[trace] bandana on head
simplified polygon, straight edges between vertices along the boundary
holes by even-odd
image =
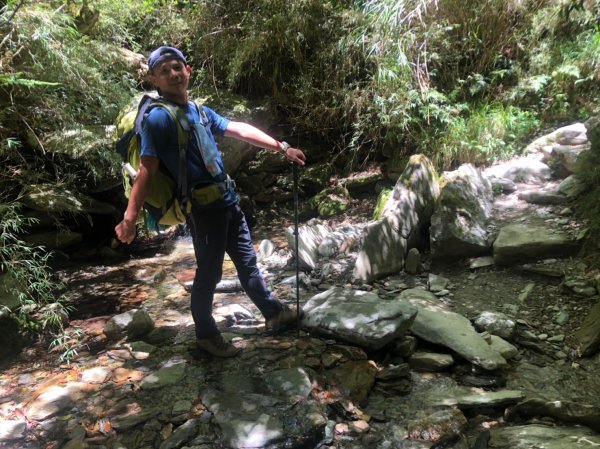
[[[184,64],[188,65],[185,57],[181,51],[173,47],[161,46],[150,53],[148,60],[148,66],[151,73],[159,64],[168,60],[175,59],[181,60]]]

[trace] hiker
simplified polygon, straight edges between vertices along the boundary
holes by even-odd
[[[276,299],[268,289],[257,266],[257,259],[246,220],[238,202],[233,183],[225,172],[213,135],[231,137],[264,148],[284,154],[289,162],[304,165],[305,157],[303,152],[271,137],[250,124],[228,120],[207,107],[190,102],[187,89],[192,71],[182,52],[176,48],[163,46],[151,52],[148,59],[149,79],[161,96],[161,100],[176,106],[183,111],[192,130],[187,152],[187,181],[190,193],[191,211],[185,218],[191,231],[197,265],[191,296],[191,310],[195,326],[197,347],[217,357],[233,357],[241,351],[222,337],[212,316],[213,297],[217,283],[221,280],[224,255],[226,251],[236,267],[239,279],[245,291],[264,316],[267,331],[278,332],[296,321],[296,312]],[[163,163],[174,178],[177,179],[179,159],[177,124],[164,107],[152,108],[144,121],[141,137],[141,160],[123,220],[114,228],[118,239],[128,244],[134,241],[138,214],[148,193],[151,178]],[[201,117],[207,119],[207,125],[203,126]],[[215,191],[219,192],[218,199],[213,198]]]

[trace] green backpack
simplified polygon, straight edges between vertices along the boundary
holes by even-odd
[[[128,199],[140,162],[141,136],[143,121],[153,107],[162,107],[170,114],[176,124],[178,137],[179,157],[179,168],[178,179],[174,180],[161,162],[158,172],[152,177],[149,192],[143,207],[158,230],[158,225],[170,226],[185,222],[185,214],[182,208],[182,204],[186,204],[186,214],[190,211],[191,204],[187,200],[187,180],[186,163],[190,129],[189,124],[182,110],[176,106],[162,101],[149,95],[145,94],[140,101],[136,109],[125,114],[117,120],[117,131],[119,138],[116,144],[117,151],[122,157],[122,161],[125,194]]]

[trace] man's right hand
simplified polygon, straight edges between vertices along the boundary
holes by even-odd
[[[117,237],[120,241],[124,243],[129,244],[135,239],[136,233],[136,224],[135,220],[132,220],[125,218],[115,227],[115,232]]]

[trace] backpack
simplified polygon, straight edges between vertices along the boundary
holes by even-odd
[[[120,117],[117,122],[117,134],[119,138],[116,144],[117,152],[121,155],[125,194],[128,199],[140,163],[141,135],[143,121],[153,107],[162,107],[170,114],[176,124],[178,137],[179,157],[179,168],[178,179],[174,180],[161,162],[158,172],[151,179],[149,192],[144,203],[144,208],[148,221],[152,222],[158,231],[160,225],[170,226],[185,222],[185,216],[190,210],[191,206],[187,200],[187,180],[186,163],[189,138],[189,124],[183,112],[176,106],[165,102],[158,98],[145,94],[141,99],[137,108]],[[185,214],[182,207],[185,203],[186,209]]]

